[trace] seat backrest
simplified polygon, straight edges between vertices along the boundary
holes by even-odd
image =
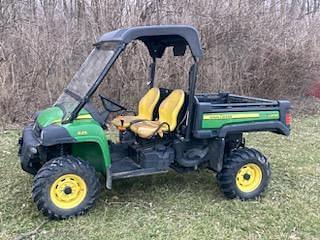
[[[184,103],[185,99],[185,95],[184,91],[180,89],[176,89],[170,93],[168,97],[166,97],[160,105],[159,110],[159,121],[168,123],[170,127],[170,131],[174,131],[177,125],[178,117],[180,111]]]
[[[150,120],[152,120],[155,107],[158,102],[160,98],[160,92],[159,88],[150,88],[147,93],[143,96],[139,102],[138,109],[138,114],[139,118]]]
[[[173,90],[169,89],[159,87],[160,94],[160,98],[158,102],[155,107],[153,115],[153,119],[159,119],[159,108],[161,103],[172,91]]]

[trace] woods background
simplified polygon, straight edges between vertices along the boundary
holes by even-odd
[[[320,79],[320,33],[319,0],[231,0],[227,1],[191,0],[58,0],[0,0],[0,117],[3,123],[21,123],[29,120],[34,112],[53,103],[84,60],[99,36],[105,32],[124,27],[155,24],[191,24],[199,30],[205,52],[200,71],[198,90],[204,92],[223,90],[242,94],[273,98],[295,98],[304,95],[305,90],[312,82]],[[144,46],[135,42],[126,51],[113,68],[102,90],[104,94],[123,103],[132,106],[141,96],[147,80],[147,69],[150,59]],[[174,88],[181,86],[181,82],[187,82],[186,74],[190,63],[190,55],[183,58],[172,58],[172,54],[168,52],[160,62],[157,73],[157,80],[163,86]]]

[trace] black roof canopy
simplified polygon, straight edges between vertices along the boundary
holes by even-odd
[[[98,42],[111,41],[120,41],[125,43],[129,43],[135,40],[140,40],[145,43],[150,53],[151,57],[161,58],[167,46],[168,47],[173,47],[174,51],[174,55],[179,56],[183,56],[188,45],[194,57],[201,57],[203,53],[197,30],[193,27],[188,25],[156,25],[154,26],[142,26],[123,29],[119,29],[111,32],[106,33],[100,37]]]

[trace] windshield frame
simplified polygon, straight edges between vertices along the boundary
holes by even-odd
[[[64,93],[62,94],[66,94],[78,102],[78,103],[74,108],[66,119],[64,118],[67,116],[63,116],[63,123],[67,123],[72,121],[76,118],[78,114],[85,105],[85,104],[89,102],[90,97],[92,96],[103,80],[118,57],[125,48],[126,44],[120,41],[105,41],[92,45],[98,48],[100,44],[101,45],[107,43],[115,43],[117,44],[114,50],[113,56],[110,59],[106,64],[96,80],[94,82],[90,88],[84,96],[82,97],[66,88],[64,89]],[[64,115],[65,115],[65,111],[60,104],[55,105],[59,107],[64,111]]]

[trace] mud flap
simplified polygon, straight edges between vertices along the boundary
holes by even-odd
[[[106,171],[106,188],[110,190],[112,189],[112,176],[111,167],[109,166]]]

